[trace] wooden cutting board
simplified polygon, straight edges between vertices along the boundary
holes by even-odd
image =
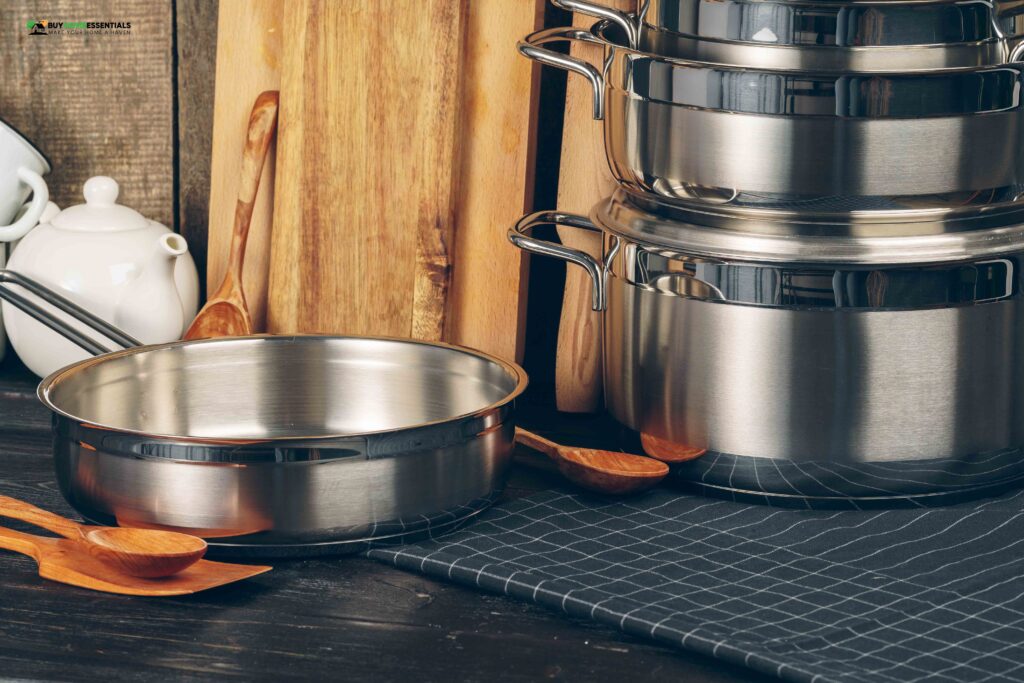
[[[591,310],[591,280],[581,268],[569,265],[566,270],[566,281],[559,329],[556,362],[556,403],[559,410],[569,412],[593,412],[601,409],[602,402],[602,356],[600,315]],[[616,186],[607,163],[603,142],[603,122],[593,120],[592,90],[589,81],[571,74],[568,78],[558,190],[558,210],[587,216],[596,202],[612,193]],[[599,235],[570,228],[559,228],[558,233],[563,244],[583,250],[596,257],[601,255],[601,239]],[[602,63],[603,54],[600,46],[574,42],[570,53],[598,66]],[[604,0],[603,4],[631,12],[635,11],[635,0]],[[596,20],[591,16],[575,14],[573,25],[588,29]]]
[[[278,0],[220,0],[218,14],[218,32],[209,215],[207,294],[212,294],[221,282],[226,269],[238,190],[242,151],[244,147],[249,114],[258,93],[279,89],[283,6]],[[274,150],[272,146],[267,160],[254,207],[246,251],[243,278],[246,300],[255,331],[264,331],[274,189]]]
[[[507,241],[506,229],[525,212],[532,209],[534,154],[540,71],[514,48],[516,41],[542,26],[545,0],[472,0],[469,6],[464,62],[465,66],[461,120],[462,160],[456,204],[455,243],[447,340],[476,348],[509,359],[522,360],[525,327],[527,264],[525,254]]]
[[[452,230],[458,173],[458,129],[461,95],[462,50],[466,8],[464,0],[346,0],[294,0],[284,15],[280,111],[267,327],[274,333],[309,332],[407,336],[438,340],[444,331]]]

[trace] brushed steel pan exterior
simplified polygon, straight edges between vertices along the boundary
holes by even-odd
[[[846,260],[810,243],[804,259],[764,251],[775,240],[782,245],[801,240],[759,236],[733,256],[708,244],[721,237],[723,247],[742,245],[741,236],[712,228],[689,227],[707,234],[707,243],[690,248],[642,237],[627,223],[607,225],[612,200],[594,208],[595,225],[580,216],[547,213],[524,218],[510,234],[523,249],[563,257],[565,248],[528,237],[532,225],[554,222],[603,231],[606,247],[603,262],[591,262],[596,307],[603,310],[605,404],[612,415],[629,428],[680,443],[707,448],[710,454],[675,470],[688,482],[720,491],[770,497],[851,501],[941,499],[1024,484],[1024,402],[1018,394],[1024,378],[1020,348],[1024,345],[1024,231],[994,239],[1003,245],[973,256],[945,235],[947,252],[937,249],[933,238],[924,238],[924,261],[913,263],[913,247],[903,243],[904,262],[887,262],[875,240],[863,240],[861,258],[852,255],[853,239],[846,244]],[[982,230],[964,238],[984,246]],[[573,263],[587,258],[580,253],[571,253]],[[865,262],[871,252],[883,260]]]
[[[551,0],[557,6],[617,23],[626,35],[630,47],[657,55],[736,65],[803,70],[824,70],[848,72],[897,71],[986,66],[1010,61],[1024,31],[1024,21],[1019,3],[1009,0],[978,2],[971,0],[840,0],[829,2],[811,2],[796,0],[641,0],[636,16],[586,0]]]
[[[714,207],[719,211],[787,210],[848,216],[860,212],[915,212],[956,209],[1016,201],[1024,188],[1024,140],[1022,134],[1021,68],[1018,64],[972,69],[937,70],[914,73],[836,74],[741,68],[659,57],[627,48],[608,23],[599,23],[590,31],[551,28],[529,35],[519,46],[525,56],[584,75],[592,83],[595,118],[602,118],[608,163],[615,178],[626,187],[681,206]],[[547,49],[545,44],[565,40],[593,42],[604,48],[604,63],[597,67]]]
[[[61,490],[72,506],[91,520],[176,528],[207,537],[217,549],[258,555],[295,554],[358,549],[367,543],[442,531],[481,511],[502,488],[514,441],[513,400],[525,389],[526,375],[515,365],[464,348],[395,339],[302,336],[222,339],[134,348],[89,359],[53,374],[41,383],[38,397],[54,412],[55,466]]]

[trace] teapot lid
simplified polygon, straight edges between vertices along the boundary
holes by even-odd
[[[60,229],[87,231],[105,231],[110,232],[145,228],[150,223],[142,214],[128,207],[116,203],[119,191],[118,183],[112,178],[104,176],[95,176],[86,181],[82,190],[87,203],[68,207],[55,216],[50,224]]]

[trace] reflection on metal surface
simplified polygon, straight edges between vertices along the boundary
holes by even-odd
[[[785,507],[812,507],[862,509],[879,506],[889,507],[903,504],[913,506],[946,505],[974,498],[993,495],[1024,485],[1024,452],[1016,448],[949,459],[914,460],[885,462],[833,463],[823,458],[809,463],[712,453],[673,468],[673,477],[676,482],[704,493]]]
[[[718,63],[807,70],[865,71],[896,71],[975,66],[1013,61],[1013,48],[1024,31],[1019,2],[1012,0],[959,0],[863,2],[856,1],[816,2],[786,0],[643,0],[636,15],[630,15],[587,0],[552,0],[558,6],[610,21],[622,34],[626,45],[658,55],[701,60]]]
[[[520,368],[468,349],[405,340],[306,336],[302,337],[260,337],[183,342],[127,350],[82,362],[45,379],[39,396],[54,412],[55,464],[61,492],[77,510],[92,520],[116,519],[212,534],[217,545],[252,554],[294,554],[348,548],[377,539],[447,527],[480,510],[503,485],[513,446],[512,401],[525,389],[526,377]]]
[[[699,486],[720,491],[857,500],[977,493],[1024,480],[1024,402],[1016,396],[1024,382],[1024,297],[1021,292],[1024,239],[1019,226],[924,237],[824,240],[845,247],[818,254],[814,237],[754,236],[685,224],[638,227],[599,221],[607,236],[604,260],[591,262],[594,286],[601,289],[606,302],[603,321],[604,381],[607,408],[618,421],[635,431],[710,451],[683,471],[699,477]],[[514,235],[553,217],[540,213],[522,218],[511,231]],[[719,256],[688,252],[686,244],[716,245]],[[803,472],[799,487],[780,490],[779,482]],[[781,475],[758,482],[763,466],[777,468]],[[728,238],[746,247],[730,257]],[[904,261],[878,259],[879,254],[902,253]],[[804,260],[786,261],[780,252],[804,255]],[[943,244],[947,262],[932,259]],[[842,254],[859,256],[856,262],[841,263]],[[892,472],[887,489],[876,482]],[[877,246],[891,240],[903,248]]]
[[[586,75],[593,87],[595,115],[603,116],[607,158],[615,178],[633,190],[685,205],[712,206],[720,210],[760,208],[797,208],[818,202],[817,211],[840,213],[958,208],[1013,200],[1024,183],[1024,157],[1015,141],[1022,137],[1021,65],[867,74],[774,71],[665,58],[628,49],[615,34],[615,26],[602,21],[589,32],[568,28],[545,29],[529,36],[518,44],[522,53],[536,60]],[[602,68],[548,49],[545,44],[566,40],[597,42],[605,48]]]

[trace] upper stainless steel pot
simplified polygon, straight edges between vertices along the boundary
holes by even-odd
[[[591,219],[553,212],[525,216],[510,232],[510,239],[523,249],[566,259],[585,267],[594,281],[594,308],[603,311],[604,384],[607,408],[624,426],[675,442],[709,448],[710,454],[680,468],[685,479],[717,490],[794,498],[851,500],[857,504],[876,499],[944,499],[1024,483],[1024,402],[1018,394],[1024,378],[1023,226],[1019,224],[965,232],[904,238],[795,236],[747,233],[665,221],[632,205],[622,193],[596,206]],[[605,234],[604,259],[528,236],[531,228],[545,221],[599,231]]]
[[[586,0],[551,0],[557,6],[616,22],[625,32],[630,47],[654,54],[750,67],[853,72],[876,71],[899,71],[992,65],[1014,60],[1014,48],[1019,49],[1024,27],[1021,4],[1013,0],[833,0],[825,3],[794,0],[641,0],[638,14],[632,15]]]
[[[844,215],[859,211],[918,212],[1014,201],[1024,185],[1021,84],[1020,65],[896,74],[855,75],[746,69],[659,57],[625,47],[618,28],[603,21],[589,31],[567,28],[548,29],[530,35],[519,44],[520,51],[533,59],[584,75],[592,83],[595,118],[604,118],[605,147],[613,175],[627,187],[682,205],[716,206],[719,211],[795,210]],[[551,51],[543,45],[560,40],[586,41],[602,46],[605,58],[600,69],[573,57]]]

